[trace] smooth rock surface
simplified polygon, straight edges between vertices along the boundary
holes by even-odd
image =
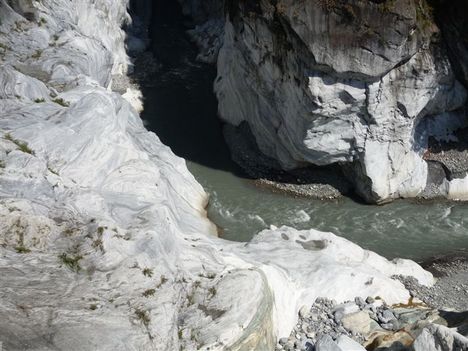
[[[336,341],[337,345],[339,346],[342,351],[363,351],[366,349],[361,345],[357,343],[357,342],[346,336],[342,335],[341,334]]]
[[[368,313],[363,311],[358,312],[354,313],[344,316],[341,321],[344,327],[345,328],[353,333],[365,335],[370,334],[373,328],[373,324],[376,328],[378,326],[375,322],[373,322]]]

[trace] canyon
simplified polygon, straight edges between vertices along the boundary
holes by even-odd
[[[143,50],[149,38],[127,35],[122,27],[131,25],[127,1],[0,0],[0,111],[0,233],[0,341],[5,350],[226,350],[272,350],[294,328],[300,308],[323,296],[340,302],[377,296],[388,305],[405,304],[412,300],[409,289],[394,276],[408,276],[427,288],[435,283],[433,275],[411,260],[398,259],[389,260],[332,233],[273,226],[257,234],[247,244],[218,239],[215,226],[207,217],[208,195],[187,168],[186,162],[146,129],[140,117],[142,107],[141,92],[125,78],[133,66],[126,49]],[[425,141],[414,142],[417,126],[425,125],[421,138],[446,137],[462,125],[466,92],[462,81],[455,78],[464,69],[463,62],[453,70],[448,53],[431,39],[435,28],[418,29],[412,42],[376,56],[361,48],[336,47],[324,36],[319,48],[283,46],[318,42],[306,37],[315,34],[305,19],[314,18],[305,2],[248,2],[185,1],[183,9],[197,25],[189,33],[201,48],[199,60],[217,64],[218,74],[215,85],[221,119],[237,126],[246,121],[261,151],[287,170],[309,163],[319,166],[335,163],[345,164],[359,194],[374,203],[402,196],[415,196],[426,187],[427,163],[423,158]],[[432,326],[422,331],[418,343],[422,349],[438,336],[466,341],[455,331]],[[396,36],[383,39],[391,42],[409,34],[415,18],[393,13],[386,15],[403,21]],[[445,197],[464,192],[462,176],[441,182]],[[139,16],[142,28],[150,19],[148,2],[130,6]],[[383,24],[375,11],[367,14],[378,28]],[[339,56],[343,49],[356,56],[352,61]],[[449,48],[456,58],[464,46]],[[374,55],[378,63],[364,60],[365,55]],[[416,9],[395,4],[397,11]],[[311,57],[316,49],[326,56]]]

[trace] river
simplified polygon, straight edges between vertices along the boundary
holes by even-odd
[[[278,226],[287,225],[302,229],[312,228],[335,233],[388,258],[399,257],[409,258],[420,261],[434,256],[468,249],[468,204],[447,202],[418,203],[400,200],[384,206],[365,205],[346,198],[336,201],[321,201],[275,193],[257,187],[232,160],[222,133],[222,125],[217,116],[217,102],[213,92],[213,82],[216,75],[215,67],[195,61],[196,50],[185,34],[183,17],[175,1],[162,1],[155,11],[151,30],[152,46],[155,55],[163,64],[162,69],[153,77],[151,86],[144,87],[145,109],[142,115],[148,129],[154,131],[177,155],[186,159],[188,168],[210,195],[208,211],[210,219],[220,227],[220,236],[228,240],[247,241],[257,232],[272,225]]]

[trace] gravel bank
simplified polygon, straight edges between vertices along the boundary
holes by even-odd
[[[424,157],[426,160],[439,162],[444,165],[449,180],[455,178],[464,178],[468,171],[468,128],[463,128],[454,133],[458,141],[443,142],[438,141],[433,138],[430,138],[429,143],[429,148]]]
[[[431,287],[420,286],[414,279],[405,277],[398,277],[405,285],[408,290],[416,297],[423,301],[429,306],[436,309],[446,311],[468,311],[468,252],[460,252],[460,253],[448,256],[441,257],[429,260],[423,263],[423,267],[432,272],[434,276],[438,279],[435,285]]]
[[[238,128],[228,124],[224,126],[224,132],[225,138],[230,149],[233,160],[242,167],[247,174],[252,178],[257,186],[271,190],[288,194],[295,196],[300,196],[326,200],[330,200],[339,198],[350,193],[352,188],[350,184],[337,166],[317,167],[307,167],[287,172],[281,169],[277,162],[261,153],[251,132],[247,124],[243,123]]]
[[[319,298],[310,307],[304,306],[300,309],[296,326],[288,337],[283,337],[279,339],[276,349],[289,351],[296,350],[306,351],[319,350],[348,350],[343,344],[353,345],[349,350],[390,350],[412,350],[411,346],[421,333],[423,329],[433,324],[451,327],[462,335],[468,336],[468,252],[461,252],[452,255],[434,258],[422,263],[425,269],[430,270],[437,279],[436,285],[429,287],[422,286],[413,278],[398,276],[393,277],[400,280],[410,292],[413,297],[407,304],[390,306],[378,298],[369,297],[365,300],[359,297],[354,300],[341,304],[329,299]],[[335,344],[342,348],[333,348]],[[325,344],[330,348],[323,348]]]
[[[283,350],[288,351],[299,350],[303,351],[342,350],[362,351],[367,350],[384,350],[396,344],[401,345],[401,350],[406,350],[419,335],[423,328],[434,322],[445,324],[444,320],[438,315],[437,311],[426,307],[421,304],[415,304],[388,306],[384,301],[378,298],[369,297],[365,300],[357,296],[354,301],[338,304],[335,301],[318,297],[310,309],[306,306],[302,307],[299,312],[298,322],[289,337],[280,338],[276,347],[277,351]],[[389,350],[395,351],[398,349],[390,348]],[[331,346],[336,344],[339,348]]]

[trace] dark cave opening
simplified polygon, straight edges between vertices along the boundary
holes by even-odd
[[[190,18],[184,16],[182,9],[178,2],[173,0],[160,0],[152,2],[152,12],[149,27],[150,50],[160,67],[157,71],[146,77],[142,87],[144,99],[144,111],[141,116],[147,123],[147,128],[155,132],[166,145],[170,146],[175,154],[189,161],[214,169],[226,171],[246,179],[246,174],[231,159],[230,153],[223,136],[222,123],[217,114],[217,100],[213,90],[213,85],[216,75],[216,67],[205,63],[200,63],[196,59],[198,53],[197,48],[186,32],[192,24]],[[141,3],[139,8],[132,7],[137,14],[141,12]],[[145,67],[137,67],[138,70],[145,70]]]

